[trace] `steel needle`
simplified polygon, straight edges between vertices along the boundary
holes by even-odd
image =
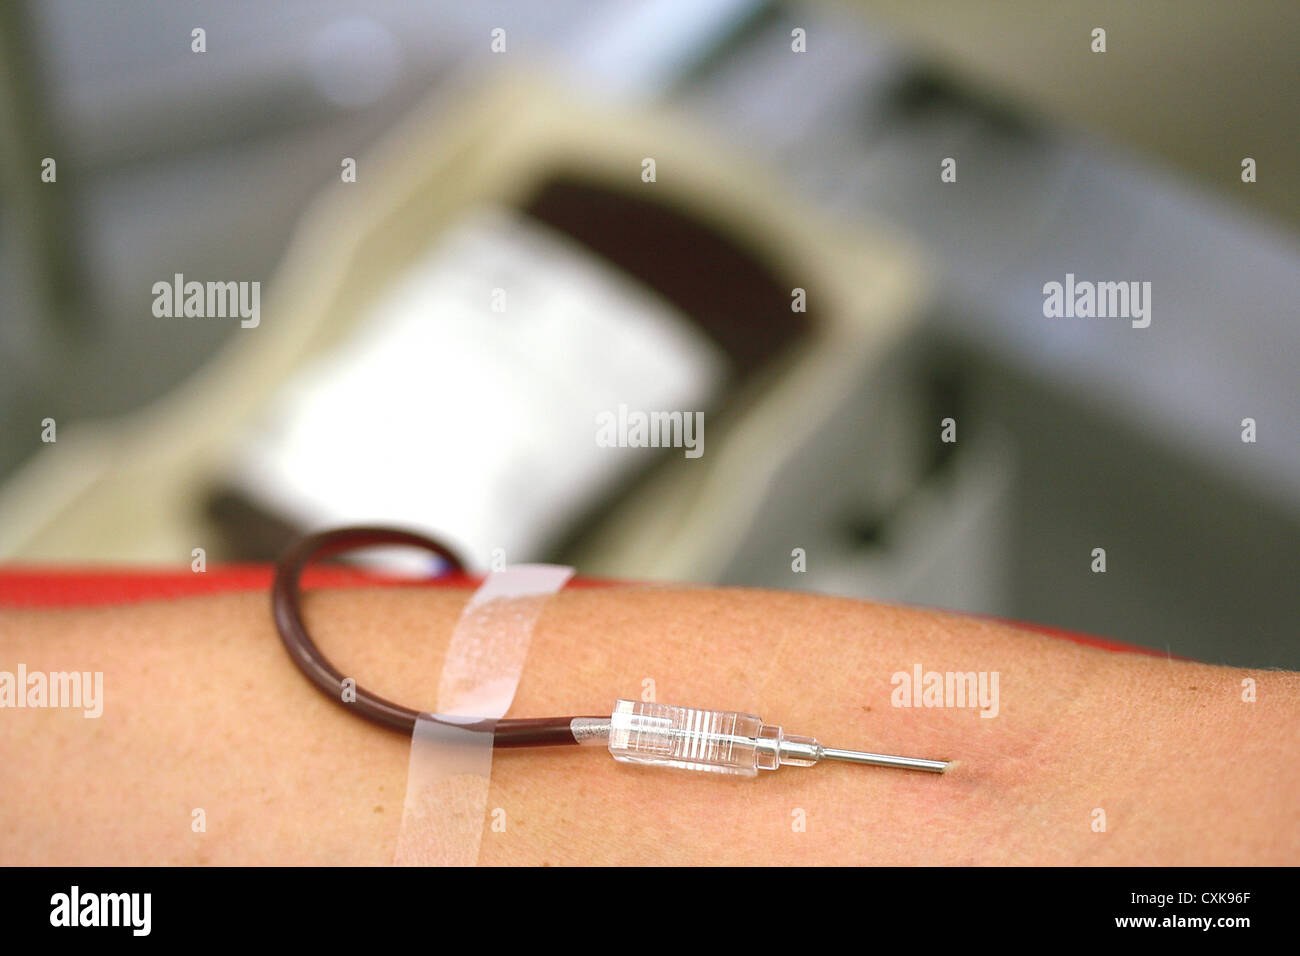
[[[948,762],[944,761],[888,755],[842,749],[822,747],[820,753],[821,758],[863,764],[938,773],[943,773],[949,766]]]

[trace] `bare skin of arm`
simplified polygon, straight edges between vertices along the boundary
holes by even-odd
[[[664,702],[749,711],[829,745],[956,760],[944,776],[830,763],[763,774],[753,780],[622,766],[596,747],[496,753],[487,808],[505,810],[503,833],[484,822],[482,864],[1300,864],[1300,674],[1225,668],[1091,649],[978,619],[818,596],[745,590],[618,588],[562,592],[545,606],[510,716],[608,713],[614,697],[639,697],[646,677]],[[104,672],[103,716],[87,720],[79,710],[0,709],[0,864],[387,864],[393,859],[406,785],[410,740],[357,719],[315,691],[294,669],[273,630],[265,594],[243,594],[101,609],[0,613],[0,670]],[[322,649],[364,686],[414,707],[435,696],[444,649],[469,591],[377,589],[317,593],[307,599],[308,616]],[[999,715],[989,720],[970,708],[892,707],[891,674],[924,670],[999,672]],[[1242,700],[1245,677],[1255,680],[1255,702]],[[205,832],[191,829],[196,808],[204,810]]]

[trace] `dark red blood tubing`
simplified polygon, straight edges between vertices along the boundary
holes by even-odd
[[[378,546],[407,546],[422,549],[440,557],[455,572],[464,572],[464,564],[454,552],[435,540],[416,533],[381,527],[350,527],[313,534],[296,542],[279,560],[272,589],[272,611],[279,635],[293,662],[323,694],[360,717],[410,736],[419,718],[437,721],[437,717],[396,704],[356,685],[354,701],[344,700],[344,677],[321,652],[308,633],[302,612],[301,574],[311,562],[356,549]],[[571,727],[574,717],[487,720],[454,726],[493,733],[493,747],[532,747],[576,744]]]

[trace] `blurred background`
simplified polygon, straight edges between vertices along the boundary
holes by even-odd
[[[0,7],[0,144],[0,561],[189,564],[197,547],[212,561],[266,560],[302,529],[359,521],[393,522],[443,535],[481,569],[500,559],[575,562],[580,573],[790,588],[939,606],[1090,632],[1219,663],[1300,668],[1300,350],[1296,67],[1300,9],[1293,2],[988,3],[551,0],[544,4],[313,0],[101,3],[49,0]],[[1042,285],[1079,279],[1152,282],[1152,323],[1044,318]],[[619,408],[705,412],[704,452],[599,447],[594,416]],[[154,285],[184,281],[262,283],[256,328],[228,316],[157,316]],[[956,159],[957,181],[940,182],[943,159]]]

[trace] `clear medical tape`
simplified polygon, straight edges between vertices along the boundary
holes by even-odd
[[[493,751],[493,726],[509,709],[518,686],[536,620],[549,597],[560,590],[573,574],[573,568],[550,565],[522,565],[489,575],[464,608],[448,646],[436,700],[437,721],[423,714],[417,721],[412,736],[407,786],[394,860],[398,866],[473,866],[477,863],[487,806]],[[474,729],[457,724],[478,724]]]

